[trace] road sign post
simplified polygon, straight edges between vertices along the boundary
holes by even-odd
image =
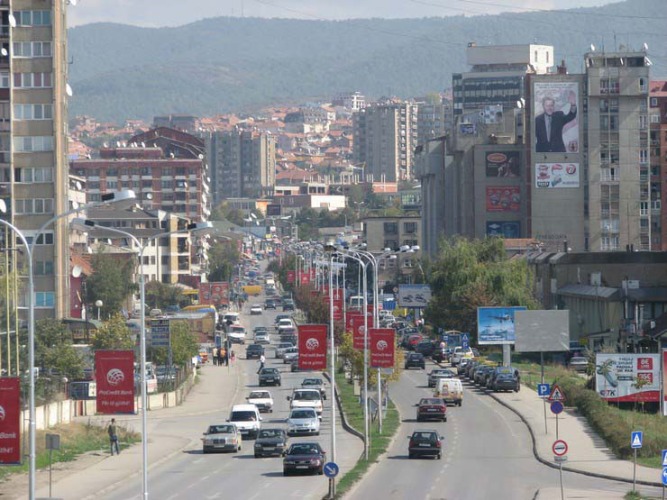
[[[334,462],[329,462],[324,465],[322,469],[325,475],[329,481],[329,493],[328,497],[332,500],[335,496],[335,478],[339,472],[339,466]]]
[[[550,384],[544,383],[544,379],[542,377],[542,383],[538,384],[537,389],[538,395],[542,398],[543,402],[543,409],[545,430],[545,434],[548,434],[547,419],[546,403],[546,399],[550,393]]]
[[[631,447],[634,453],[633,464],[633,493],[636,492],[636,473],[637,453],[637,449],[642,448],[643,440],[643,431],[633,431],[631,434]]]
[[[556,418],[556,438],[558,441],[559,437],[559,414],[563,411],[564,407],[562,403],[559,401],[553,401],[550,406],[551,411],[555,414]]]
[[[566,454],[568,450],[568,446],[566,442],[562,440],[557,439],[552,446],[552,450],[555,456],[555,461],[557,461],[559,465],[559,475],[561,494],[561,500],[565,500],[564,491],[563,479],[562,470],[562,463],[567,459]]]
[[[663,466],[662,471],[662,500],[665,500],[665,488],[667,485],[667,466]],[[665,451],[666,450],[663,450],[663,455]]]

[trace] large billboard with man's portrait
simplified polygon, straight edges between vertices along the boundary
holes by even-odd
[[[579,153],[579,91],[577,82],[558,82],[534,82],[534,101],[533,118],[534,128],[533,140],[536,153]]]

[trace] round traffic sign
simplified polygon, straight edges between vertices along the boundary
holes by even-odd
[[[553,401],[550,406],[551,412],[557,415],[561,413],[562,412],[564,408],[563,404],[559,401]]]
[[[567,443],[563,440],[557,440],[552,444],[552,449],[553,453],[557,456],[563,456],[567,453],[568,449],[568,447]]]
[[[337,464],[333,462],[327,462],[323,467],[323,471],[325,475],[329,478],[334,478],[338,475],[339,471],[339,468]]]

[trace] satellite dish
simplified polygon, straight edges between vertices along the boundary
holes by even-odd
[[[145,196],[146,199],[148,200],[152,200],[153,198],[153,197],[152,193],[147,193]]]
[[[9,14],[8,19],[8,20],[10,27],[15,28],[17,24],[16,22],[16,18],[12,15],[14,14]]]
[[[202,160],[204,159],[204,155],[200,153],[198,156],[199,159]]]
[[[77,201],[73,201],[72,204],[72,208],[76,210],[77,209],[79,208],[79,203]]]
[[[8,52],[6,48],[2,47],[2,49],[0,49],[0,54],[3,56],[8,56]]]
[[[648,51],[648,44],[645,42],[644,41],[642,48],[643,46],[643,50],[645,51]]]
[[[82,187],[82,183],[80,181],[76,181],[75,184],[75,188],[79,191],[81,191],[83,186]]]
[[[78,1],[79,0],[68,0],[68,4],[74,6],[76,6]]]
[[[7,209],[6,203],[4,199],[0,199],[0,213],[6,213]]]
[[[75,265],[72,270],[72,277],[76,278],[80,277],[82,273],[82,269],[80,266],[76,265]]]
[[[596,49],[594,45],[592,44],[591,43],[590,48],[591,52],[595,52]]]
[[[70,97],[74,96],[73,95],[73,91],[71,86],[67,82],[65,89],[66,94]]]

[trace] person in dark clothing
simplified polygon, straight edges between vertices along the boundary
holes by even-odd
[[[547,96],[542,100],[543,112],[535,118],[535,122],[536,152],[566,152],[566,148],[563,138],[563,129],[565,125],[575,119],[577,115],[576,98],[575,94],[572,92],[569,97],[569,101],[570,107],[567,115],[562,111],[555,111],[555,102],[554,98]]]
[[[110,423],[108,427],[108,433],[110,441],[111,456],[113,456],[115,450],[117,455],[120,455],[118,440],[117,426],[114,418],[112,418]]]

